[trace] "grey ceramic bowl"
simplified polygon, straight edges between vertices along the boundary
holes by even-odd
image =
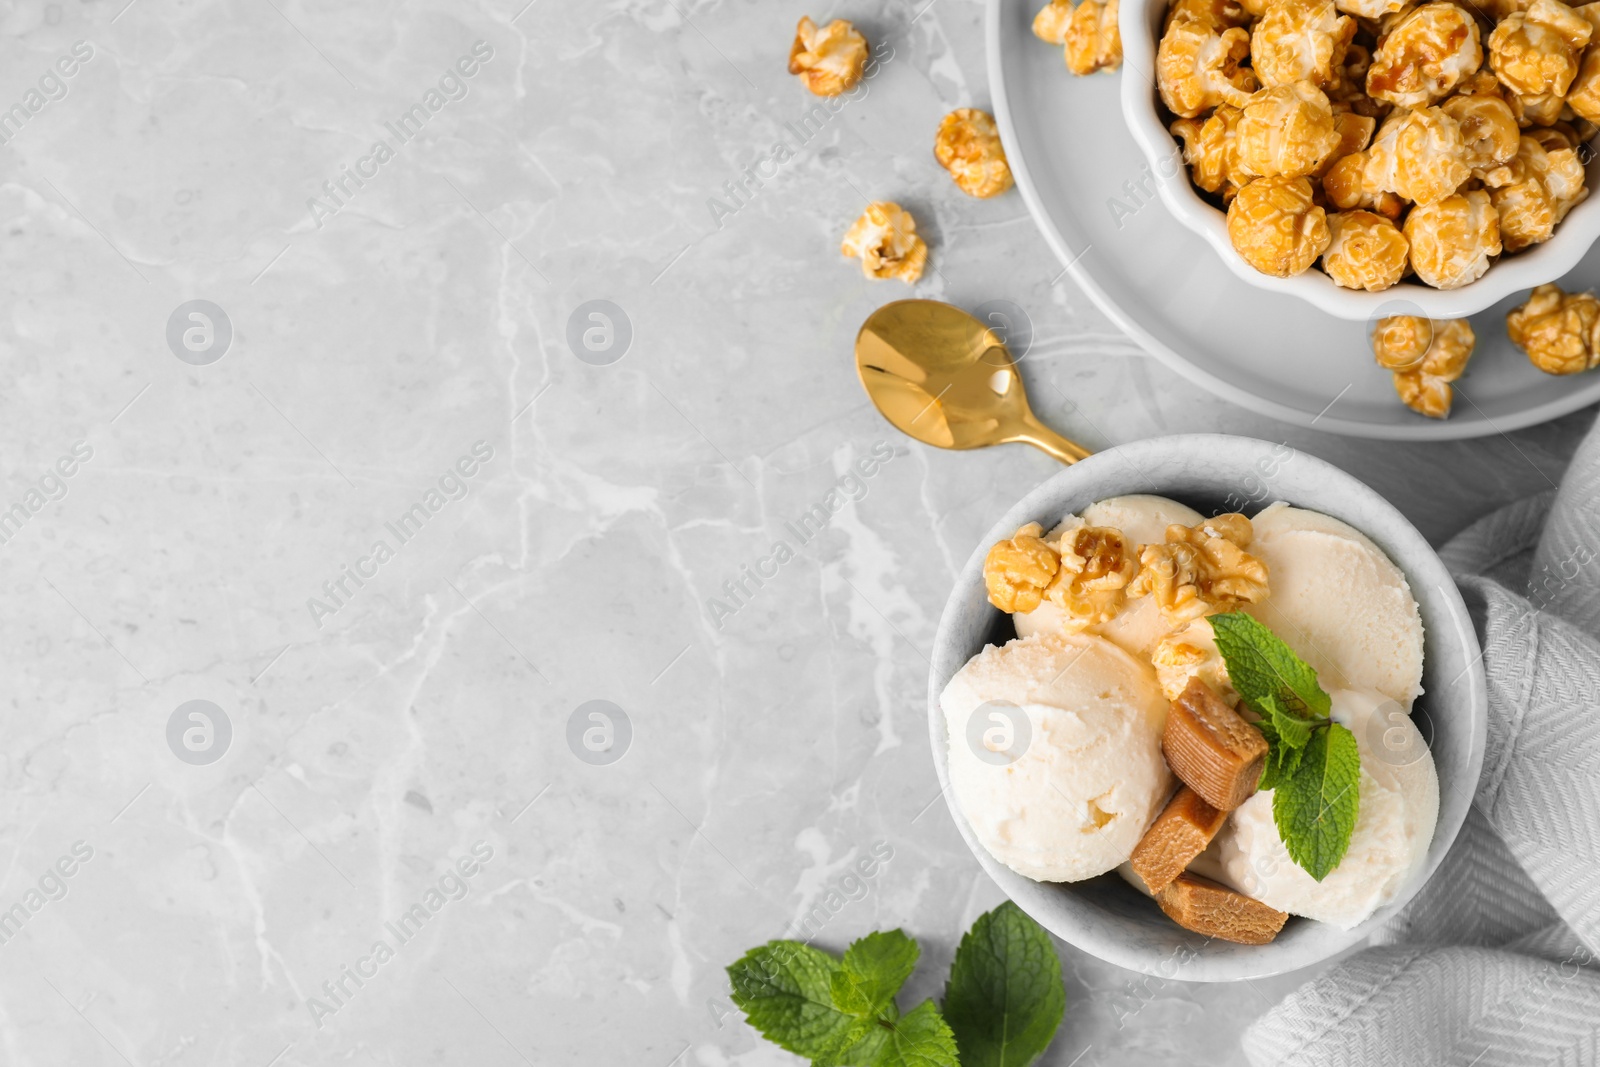
[[[1193,981],[1229,981],[1273,975],[1316,964],[1363,940],[1408,901],[1435,870],[1454,841],[1470,806],[1485,754],[1486,692],[1478,641],[1466,608],[1443,563],[1419,532],[1385,499],[1339,468],[1280,444],[1223,435],[1182,435],[1144,440],[1100,452],[1050,478],[1010,509],[983,538],[958,577],[938,626],[930,670],[929,715],[936,769],[954,821],[979,862],[1010,898],[1058,937],[1099,958],[1147,974]],[[1246,946],[1206,939],[1180,928],[1114,873],[1075,884],[1040,883],[1011,871],[982,848],[949,789],[948,736],[938,697],[951,677],[984,646],[1014,637],[1011,619],[988,604],[981,570],[987,547],[1032,520],[1049,529],[1061,518],[1101,499],[1139,493],[1166,495],[1207,514],[1236,510],[1254,513],[1276,499],[1327,514],[1358,528],[1379,545],[1407,576],[1425,627],[1424,695],[1416,701],[1412,717],[1430,743],[1440,785],[1440,813],[1423,873],[1390,904],[1351,931],[1293,916],[1271,945]]]

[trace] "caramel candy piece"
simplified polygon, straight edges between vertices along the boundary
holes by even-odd
[[[1145,833],[1131,854],[1130,864],[1152,893],[1158,893],[1182,873],[1189,863],[1205,849],[1226,820],[1228,814],[1209,804],[1188,786],[1182,786]]]
[[[1196,677],[1171,705],[1162,740],[1162,751],[1170,767],[1180,780],[1212,806],[1228,813],[1255,792],[1269,747],[1263,735],[1222,700],[1210,687]]]
[[[1154,898],[1165,914],[1186,929],[1204,935],[1242,944],[1259,945],[1271,942],[1286,922],[1288,914],[1209,880],[1187,873],[1182,873]]]

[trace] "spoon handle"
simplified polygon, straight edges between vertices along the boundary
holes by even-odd
[[[1029,420],[1018,439],[1033,445],[1064,464],[1070,465],[1090,455],[1088,450],[1033,420]]]

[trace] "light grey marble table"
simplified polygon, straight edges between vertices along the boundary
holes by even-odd
[[[0,658],[7,664],[0,811],[0,1062],[22,1065],[781,1064],[793,1059],[758,1040],[726,1002],[725,964],[802,920],[831,949],[874,927],[903,926],[925,946],[915,992],[936,993],[960,930],[999,899],[936,801],[924,713],[925,653],[951,577],[997,513],[1056,466],[1023,446],[959,455],[907,443],[868,408],[852,371],[851,340],[865,314],[908,289],[864,280],[836,245],[867,197],[899,199],[922,221],[935,267],[914,293],[970,305],[1006,298],[1028,309],[1036,336],[1024,367],[1044,419],[1093,448],[1169,431],[1222,430],[1285,440],[1367,478],[1438,541],[1475,516],[1554,481],[1590,414],[1482,442],[1404,448],[1291,429],[1206,397],[1121,338],[1052,262],[1016,194],[978,203],[959,193],[931,158],[932,131],[949,108],[988,104],[975,0],[833,6],[895,52],[870,90],[776,165],[771,150],[814,103],[783,69],[799,5],[720,0],[352,3],[17,0],[0,8],[6,387],[0,403]],[[1236,1063],[1238,1030],[1305,976],[1217,988],[1148,981],[1063,947],[1069,1006],[1050,1064]],[[761,586],[722,612],[711,606],[874,447],[893,456]],[[625,711],[632,738],[618,763],[579,760],[591,700]],[[594,299],[620,307],[632,337],[594,335],[582,361],[568,341]],[[851,863],[875,851],[892,856],[867,883],[846,882]],[[726,190],[763,164],[736,205]]]

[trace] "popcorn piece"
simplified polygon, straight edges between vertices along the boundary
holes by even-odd
[[[1396,110],[1379,129],[1369,150],[1364,179],[1364,185],[1391,192],[1421,205],[1434,203],[1452,194],[1471,174],[1466,158],[1466,148],[1461,129],[1457,121],[1438,107],[1425,107],[1412,110]]]
[[[1013,180],[993,117],[981,110],[964,108],[952,112],[944,117],[937,132],[934,150],[936,159],[951,175],[958,187],[970,195],[979,198],[990,198],[1012,187]]]
[[[1565,108],[1565,101],[1560,94],[1550,93],[1531,95],[1507,94],[1507,101],[1517,119],[1519,126],[1526,128],[1532,126],[1550,126],[1559,120]]]
[[[1243,108],[1257,86],[1256,75],[1248,68],[1240,65],[1249,55],[1250,35],[1241,27],[1220,28],[1196,18],[1179,16],[1169,23],[1158,48],[1156,70],[1158,88],[1164,105],[1178,117],[1193,118],[1224,103]]]
[[[1035,522],[1026,524],[1017,530],[1011,539],[993,544],[986,556],[983,571],[990,604],[1007,613],[1033,611],[1042,601],[1044,592],[1059,572],[1060,560],[1056,551],[1042,539],[1042,526]]]
[[[1377,20],[1386,15],[1404,10],[1412,0],[1336,0],[1336,5],[1340,11],[1369,20]]]
[[[1052,0],[1038,11],[1032,23],[1032,32],[1040,39],[1051,44],[1064,45],[1066,37],[1067,27],[1072,17],[1073,7],[1071,0]]]
[[[1324,89],[1337,112],[1348,111],[1374,118],[1382,118],[1393,108],[1389,101],[1377,100],[1367,94],[1365,85],[1372,57],[1367,46],[1352,42],[1346,49],[1342,67],[1336,80]]]
[[[1545,284],[1534,289],[1525,303],[1507,314],[1507,326],[1510,340],[1529,357],[1534,366],[1548,374],[1563,375],[1582,372],[1600,364],[1600,302],[1591,292],[1567,294],[1555,284]]]
[[[1460,378],[1475,347],[1475,334],[1467,320],[1432,320],[1403,316],[1381,321],[1373,336],[1374,354],[1380,364],[1390,368],[1397,393],[1405,404],[1421,414],[1435,418],[1447,418],[1452,405],[1453,391],[1450,384]]]
[[[1074,10],[1066,28],[1064,42],[1064,56],[1067,67],[1075,75],[1088,75],[1100,70],[1114,70],[1120,66],[1122,59],[1122,50],[1118,26],[1119,0],[1082,0]]]
[[[1214,631],[1206,617],[1192,620],[1187,626],[1164,637],[1151,652],[1151,660],[1164,695],[1170,700],[1177,699],[1193,679],[1198,679],[1231,701],[1238,699],[1232,689],[1225,662],[1216,646]]]
[[[1337,212],[1327,218],[1331,239],[1323,257],[1323,267],[1335,283],[1343,287],[1377,292],[1399,283],[1407,268],[1409,247],[1405,237],[1391,220],[1370,211]]]
[[[920,278],[927,258],[927,246],[917,234],[914,218],[894,202],[873,202],[847,231],[841,246],[842,254],[861,259],[863,273],[870,278],[897,278],[908,283],[914,283]]]
[[[1253,28],[1249,45],[1253,68],[1265,88],[1306,81],[1320,87],[1336,82],[1344,51],[1357,30],[1355,20],[1338,14],[1333,0],[1268,0],[1263,15]]]
[[[836,96],[853,88],[862,79],[868,56],[868,45],[864,38],[848,20],[836,19],[820,30],[809,17],[802,17],[799,21],[789,60],[789,73],[800,76],[810,91],[817,96]]]
[[[1310,175],[1333,153],[1340,141],[1331,107],[1325,94],[1307,80],[1261,90],[1253,95],[1245,107],[1237,129],[1239,159],[1246,170],[1265,177],[1281,175],[1292,178]]]
[[[1238,189],[1255,178],[1239,160],[1237,130],[1242,111],[1230,105],[1220,105],[1207,119],[1190,118],[1175,120],[1170,131],[1184,141],[1184,159],[1191,169],[1191,177],[1197,187],[1207,192],[1221,195],[1225,203],[1231,201]]]
[[[1348,111],[1334,113],[1335,127],[1339,139],[1333,150],[1312,175],[1318,177],[1324,176],[1339,159],[1364,151],[1368,146],[1378,123],[1375,118]]]
[[[1368,210],[1393,220],[1398,220],[1404,212],[1405,202],[1396,194],[1383,188],[1377,178],[1369,178],[1369,172],[1382,175],[1381,169],[1374,167],[1370,149],[1337,158],[1322,176],[1322,189],[1330,203],[1336,208],[1346,211],[1359,209]]]
[[[1187,786],[1182,786],[1143,835],[1130,856],[1130,865],[1153,893],[1163,891],[1208,846],[1226,820],[1228,814],[1212,806]]]
[[[1166,543],[1141,546],[1139,571],[1128,591],[1129,596],[1153,595],[1165,618],[1173,624],[1183,623],[1219,611],[1227,611],[1241,603],[1259,601],[1268,594],[1268,574],[1265,564],[1245,551],[1254,536],[1249,520],[1243,514],[1231,513],[1210,518],[1191,528],[1173,524],[1166,529]]]
[[[1584,169],[1576,151],[1561,134],[1551,131],[1550,143],[1560,146],[1549,152],[1537,136],[1521,136],[1517,154],[1507,165],[1489,172],[1486,177],[1491,201],[1498,213],[1502,243],[1506,252],[1512,252],[1548,240],[1569,210],[1587,196]]]
[[[1578,72],[1569,88],[1565,101],[1577,115],[1592,122],[1600,122],[1600,48],[1590,48],[1584,53]]]
[[[1138,569],[1133,548],[1118,529],[1084,525],[1064,533],[1059,546],[1059,568],[1044,596],[1061,608],[1066,622],[1084,627],[1104,622],[1115,616],[1123,604],[1127,589]]]
[[[1221,28],[1245,26],[1255,17],[1237,0],[1174,0],[1166,14],[1166,25],[1178,18],[1195,18],[1210,25]]]
[[[1498,94],[1484,95],[1454,95],[1439,105],[1440,109],[1456,121],[1460,129],[1463,142],[1463,159],[1469,168],[1472,177],[1482,180],[1487,171],[1508,162],[1516,155],[1520,136],[1517,121],[1512,109]]]
[[[1175,775],[1210,805],[1229,813],[1254,794],[1268,754],[1268,743],[1260,731],[1243,718],[1204,683],[1195,678],[1171,704],[1162,737],[1162,753]]]
[[[1287,920],[1288,914],[1209,880],[1185,872],[1157,894],[1155,898],[1162,911],[1182,927],[1199,934],[1241,944],[1258,945],[1271,943]]]
[[[1483,59],[1478,27],[1472,16],[1456,4],[1442,0],[1421,5],[1400,18],[1379,43],[1366,79],[1367,94],[1409,109],[1435,103],[1448,95],[1464,78],[1480,69]]]
[[[1409,243],[1412,268],[1424,283],[1442,289],[1458,288],[1479,278],[1490,267],[1490,258],[1502,252],[1498,216],[1486,191],[1472,190],[1462,194],[1455,194],[1435,203],[1415,207],[1406,218],[1403,231]]]
[[[1326,248],[1331,238],[1324,209],[1315,203],[1311,182],[1307,178],[1261,177],[1245,185],[1232,200],[1227,213],[1228,232],[1233,246],[1246,261],[1261,272],[1281,277],[1296,275],[1310,267]]]
[[[1490,65],[1502,83],[1511,91],[1522,96],[1549,94],[1564,96],[1579,70],[1579,57],[1589,42],[1593,29],[1588,21],[1560,0],[1531,0],[1526,9],[1509,14],[1496,26],[1489,39]]]

